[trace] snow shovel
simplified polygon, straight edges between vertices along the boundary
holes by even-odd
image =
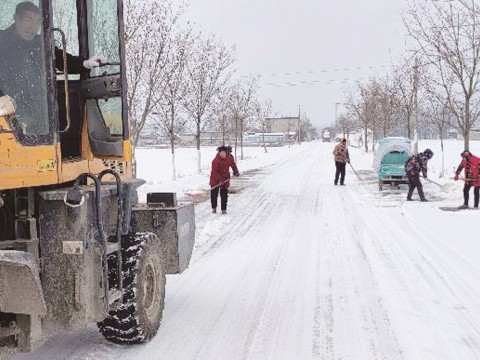
[[[452,185],[451,183],[443,184],[443,185],[436,182],[426,177],[420,175],[420,177],[428,181],[429,182],[434,184],[440,187],[441,191],[445,192],[447,193],[451,191]]]
[[[354,173],[357,177],[359,180],[363,181],[363,180],[358,174],[353,167],[349,161],[349,164],[352,169]]]
[[[209,191],[213,190],[214,189],[223,185],[226,181],[219,181],[221,182],[216,185],[210,188]]]
[[[458,177],[458,180],[469,181],[475,182],[480,181],[480,177],[476,179],[465,178],[463,177]],[[454,180],[456,179],[454,178],[449,178]]]
[[[232,180],[232,178],[228,178],[230,179],[220,181],[218,184],[210,188],[209,191],[210,191],[216,188],[221,186],[225,183]]]

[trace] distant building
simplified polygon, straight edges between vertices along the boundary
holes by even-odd
[[[470,140],[480,140],[480,128],[473,128],[470,130],[469,139]],[[463,140],[463,136],[459,131],[457,134],[457,140]]]
[[[295,133],[295,138],[298,131],[300,122],[298,117],[281,117],[279,118],[267,118],[267,129],[269,133]]]
[[[287,133],[281,132],[271,133],[258,133],[248,134],[244,135],[243,140],[245,146],[251,144],[256,145],[260,145],[264,143],[270,145],[275,144],[279,145],[288,142],[292,142],[295,138],[296,133],[294,132]]]
[[[226,145],[233,143],[233,135],[229,134],[224,134],[219,131],[205,131],[200,133],[200,139],[201,145],[222,145],[224,140]],[[196,140],[197,138],[195,134],[189,133],[191,134],[179,134],[178,136],[181,140],[183,145],[196,145]]]
[[[196,136],[193,134],[179,134],[178,136],[181,141],[182,144],[189,145],[194,145],[196,142]]]

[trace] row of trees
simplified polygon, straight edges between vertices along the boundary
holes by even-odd
[[[261,99],[258,94],[258,77],[254,75],[239,76],[235,68],[235,48],[226,46],[218,37],[197,32],[190,23],[183,21],[182,16],[185,12],[187,4],[175,4],[173,0],[151,0],[145,1],[125,0],[125,35],[128,89],[128,108],[132,129],[132,137],[134,148],[149,123],[155,122],[169,140],[172,154],[173,175],[175,179],[175,134],[189,130],[195,133],[198,153],[198,172],[201,173],[200,133],[205,130],[220,131],[225,135],[233,135],[235,142],[235,150],[239,142],[243,157],[242,135],[247,129],[266,130],[266,118],[275,115],[271,101]],[[305,129],[313,128],[304,117]]]
[[[414,46],[410,49],[393,65],[389,74],[372,78],[345,91],[345,112],[338,117],[338,125],[346,135],[355,128],[363,128],[365,150],[368,151],[368,142],[373,141],[374,147],[376,138],[388,136],[406,136],[413,140],[417,133],[441,135],[443,151],[443,137],[448,129],[454,129],[463,135],[466,149],[469,149],[469,135],[472,128],[478,121],[480,113],[480,90],[479,86],[480,58],[480,9],[476,8],[475,0],[456,0],[448,1],[426,0],[416,0],[410,2],[403,18],[409,38],[413,39]]]

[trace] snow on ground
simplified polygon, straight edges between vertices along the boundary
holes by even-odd
[[[406,189],[389,189],[379,192],[375,174],[371,168],[373,155],[351,147],[352,165],[359,177],[347,166],[346,187],[333,186],[334,166],[332,156],[333,143],[314,142],[280,148],[270,148],[266,154],[262,148],[245,148],[245,160],[238,161],[241,177],[232,181],[232,188],[242,190],[230,195],[227,215],[211,214],[208,201],[196,205],[196,242],[190,266],[183,274],[168,276],[165,308],[160,332],[149,344],[124,348],[106,342],[93,327],[77,332],[65,332],[53,338],[33,354],[17,355],[14,359],[58,360],[63,359],[177,359],[181,360],[232,359],[471,359],[480,359],[480,277],[478,228],[480,213],[472,210],[454,213],[439,211],[439,206],[462,204],[462,183],[449,179],[460,160],[463,142],[446,141],[445,166],[448,174],[441,179],[442,159],[438,140],[420,142],[419,149],[431,148],[436,155],[429,163],[429,177],[445,187],[425,182],[425,191],[430,203],[405,202]],[[202,149],[203,174],[197,176],[196,153],[194,149],[177,149],[178,180],[172,182],[169,150],[138,150],[138,173],[147,180],[140,198],[148,191],[176,191],[181,199],[194,198],[208,190],[209,167],[215,153],[215,148]],[[480,155],[480,144],[472,141],[471,151]]]
[[[194,194],[198,192],[205,192],[210,188],[209,181],[211,163],[217,152],[215,147],[205,147],[201,149],[202,167],[202,173],[198,174],[198,168],[197,164],[198,154],[197,150],[192,148],[183,148],[175,149],[176,180],[172,180],[173,176],[171,154],[171,150],[145,149],[139,149],[136,151],[138,164],[137,177],[146,180],[146,184],[141,188],[139,199],[145,201],[147,192],[157,191],[168,192],[176,192],[179,198],[183,197],[187,194]],[[244,147],[243,159],[240,159],[240,149],[238,149],[237,159],[237,164],[241,172],[259,169],[282,161],[286,156],[290,156],[303,148],[297,144],[291,146],[267,148],[267,152],[261,147]]]

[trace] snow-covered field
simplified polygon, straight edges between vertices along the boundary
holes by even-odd
[[[12,359],[58,360],[63,359],[177,359],[181,360],[224,359],[433,359],[480,359],[480,240],[478,231],[480,211],[443,212],[439,206],[456,206],[462,203],[462,183],[449,179],[460,161],[463,142],[450,140],[445,143],[445,177],[438,178],[443,165],[439,141],[420,141],[419,149],[431,148],[436,154],[429,163],[429,178],[443,186],[423,183],[429,203],[405,202],[406,188],[379,191],[372,165],[373,155],[350,147],[352,165],[360,178],[347,166],[346,187],[333,186],[334,166],[332,155],[333,143],[312,142],[280,148],[270,148],[266,154],[262,148],[245,148],[245,159],[237,161],[241,176],[232,182],[232,188],[240,191],[229,196],[228,215],[211,214],[209,201],[196,205],[196,243],[189,269],[182,274],[167,277],[166,302],[161,329],[153,341],[140,346],[122,347],[105,342],[94,326],[80,332],[59,334],[34,353],[18,355]],[[210,163],[216,153],[214,148],[202,149],[203,174],[197,175],[196,149],[177,149],[177,180],[173,182],[169,150],[137,149],[138,175],[147,181],[142,190],[141,199],[149,191],[175,191],[181,199],[199,199],[208,189]],[[480,142],[471,142],[471,152],[480,155]]]

